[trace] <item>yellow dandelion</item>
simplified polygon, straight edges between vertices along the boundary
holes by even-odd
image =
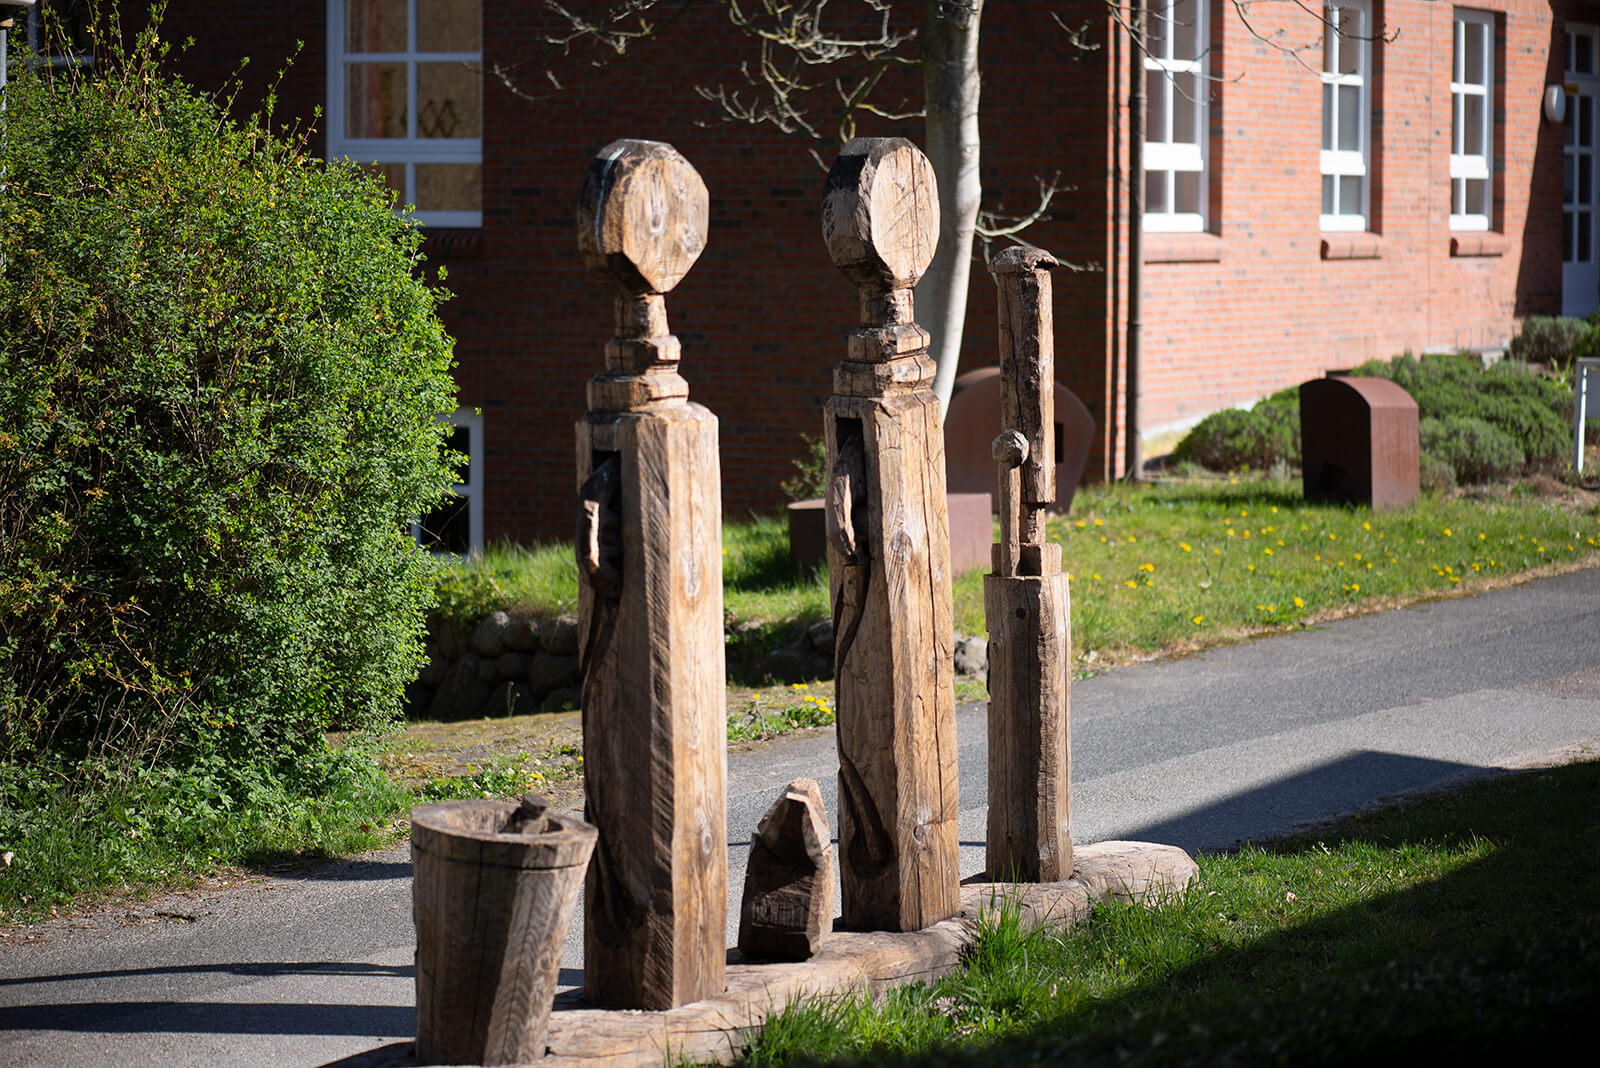
[[[1302,598],[1297,595],[1294,599],[1294,603],[1297,608],[1304,608],[1304,602]]]
[[[1133,580],[1125,580],[1124,585],[1130,588],[1137,588],[1137,582]]]
[[[1197,615],[1192,618],[1192,623],[1198,625],[1203,623],[1204,619],[1203,615]]]
[[[1188,543],[1184,542],[1180,542],[1180,547],[1183,552],[1191,552],[1191,547]]]
[[[1441,530],[1444,536],[1448,537],[1452,536],[1452,532],[1453,533],[1451,528],[1446,527]]]
[[[1154,568],[1154,565],[1150,563],[1144,563],[1138,566],[1140,571],[1153,572]]]

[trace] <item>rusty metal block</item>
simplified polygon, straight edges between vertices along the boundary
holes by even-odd
[[[987,367],[962,374],[956,380],[945,423],[946,480],[949,493],[984,493],[991,496],[990,512],[998,508],[993,498],[996,476],[991,444],[1002,429],[1000,367]],[[1068,513],[1092,446],[1096,421],[1076,395],[1058,382],[1054,391],[1055,453],[1055,501],[1049,511]]]
[[[1402,508],[1419,495],[1419,419],[1416,401],[1397,383],[1377,378],[1332,376],[1303,383],[1299,391],[1304,495],[1307,499],[1369,505],[1375,509]]]

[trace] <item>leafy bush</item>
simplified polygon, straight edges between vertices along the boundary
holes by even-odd
[[[1248,410],[1229,409],[1211,414],[1201,421],[1175,448],[1173,458],[1177,463],[1195,463],[1214,470],[1256,469],[1265,471],[1279,465],[1298,465],[1301,457],[1300,424],[1298,408],[1298,387],[1293,387],[1267,397]]]
[[[1566,317],[1532,316],[1525,321],[1520,332],[1512,339],[1509,352],[1512,358],[1520,362],[1546,364],[1553,367],[1564,367],[1575,345],[1589,333],[1593,324],[1582,319]]]
[[[1433,452],[1422,451],[1419,456],[1419,475],[1420,489],[1425,492],[1437,494],[1446,493],[1458,486],[1454,469],[1451,464]]]
[[[1447,465],[1460,483],[1481,483],[1505,478],[1517,472],[1523,465],[1524,457],[1515,440],[1493,424],[1471,416],[1450,416],[1443,419],[1425,417],[1420,422],[1421,447],[1424,454],[1433,456]]]
[[[401,689],[417,670],[429,567],[401,526],[436,502],[453,477],[440,453],[444,430],[434,413],[454,407],[449,342],[436,315],[437,296],[418,278],[419,234],[392,212],[387,191],[353,167],[319,163],[301,140],[269,134],[270,113],[235,124],[219,105],[161,74],[164,47],[148,29],[124,52],[117,27],[98,34],[93,80],[72,68],[15,69],[9,94],[0,221],[0,757],[33,761],[48,751],[131,762],[220,754],[292,754],[316,749],[329,725],[376,726],[396,718]]]

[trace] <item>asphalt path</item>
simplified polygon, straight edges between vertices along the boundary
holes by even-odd
[[[1072,687],[1074,840],[1140,839],[1209,852],[1284,834],[1406,794],[1434,790],[1554,753],[1600,746],[1600,569],[1589,569],[1473,597],[1442,600],[1162,662],[1112,671]],[[414,1035],[410,863],[404,846],[306,873],[254,877],[236,886],[179,894],[11,933],[0,944],[0,1064],[130,1066],[322,1065],[390,1047]],[[794,777],[815,777],[835,813],[835,753],[830,732],[747,747],[729,758],[730,944],[750,834],[765,807]],[[985,814],[984,705],[973,702],[958,709],[963,876],[981,870]],[[575,937],[562,963],[564,984],[581,981]]]

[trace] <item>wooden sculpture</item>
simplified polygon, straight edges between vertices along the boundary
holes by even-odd
[[[600,834],[585,883],[584,984],[586,999],[600,1006],[662,1010],[719,993],[724,989],[726,884],[725,691],[717,418],[688,399],[686,381],[678,374],[679,340],[668,332],[664,296],[683,278],[705,246],[709,195],[696,169],[667,144],[622,139],[604,148],[588,168],[577,213],[579,248],[589,269],[616,298],[615,337],[606,345],[606,369],[588,383],[589,412],[577,425],[577,463],[581,510],[578,535],[586,816]]]
[[[1059,881],[1072,876],[1070,817],[1070,596],[1067,576],[1061,572],[1060,545],[1046,540],[1044,514],[1055,498],[1053,321],[1049,270],[1058,263],[1045,252],[1014,247],[997,254],[990,267],[998,287],[1003,432],[994,440],[994,456],[999,466],[1001,541],[994,548],[993,573],[985,577],[985,611],[989,631],[988,806],[986,865],[990,880]]]
[[[921,152],[904,139],[860,138],[847,143],[830,172],[820,217],[832,262],[859,288],[861,326],[849,338],[848,358],[837,367],[825,414],[829,473],[825,507],[835,638],[837,733],[840,760],[839,843],[843,922],[858,929],[915,931],[952,915],[959,907],[956,744],[954,722],[951,585],[940,403],[930,388],[935,366],[927,354],[928,334],[913,321],[912,288],[931,260],[938,232],[938,208],[933,170]]]
[[[738,947],[746,956],[801,961],[812,956],[832,931],[834,872],[831,838],[818,784],[813,779],[798,779],[790,783],[763,816],[752,839],[741,906]]]

